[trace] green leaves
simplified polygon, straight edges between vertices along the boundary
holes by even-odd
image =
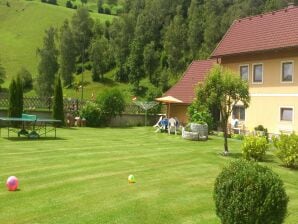
[[[59,120],[61,120],[61,125],[65,124],[64,123],[64,109],[63,96],[63,92],[60,77],[57,77],[55,84],[54,95],[53,112],[53,118]]]
[[[204,83],[198,86],[197,91],[197,100],[198,104],[202,104],[209,108],[214,108],[219,110],[221,115],[221,121],[222,127],[225,133],[225,151],[228,151],[227,142],[227,123],[232,111],[234,105],[238,103],[243,103],[244,107],[248,107],[250,101],[249,90],[248,84],[240,79],[239,75],[236,74],[230,70],[224,68],[219,65],[215,65],[209,73],[207,78]]]
[[[278,137],[273,138],[273,143],[277,150],[276,153],[277,157],[282,161],[285,166],[293,168],[297,167],[298,163],[298,136],[294,132],[290,135],[282,134]]]
[[[0,62],[0,85],[3,84],[6,77],[6,72],[4,68],[1,64]],[[0,87],[1,89],[1,85]]]
[[[57,74],[59,66],[58,61],[58,51],[56,48],[55,42],[55,38],[57,34],[55,28],[51,27],[45,31],[44,44],[43,48],[37,50],[38,55],[40,56],[40,60],[38,66],[38,73],[39,73],[37,77],[36,88],[38,94],[42,97],[49,97],[53,95],[54,89],[54,85],[55,75]]]
[[[269,148],[269,145],[267,141],[266,137],[250,136],[246,136],[242,144],[242,149],[243,157],[248,160],[262,161],[263,160],[265,155]]]
[[[258,165],[257,163],[244,160],[237,160],[233,162],[220,173],[216,179],[214,187],[214,197],[216,208],[216,212],[223,224],[239,223],[244,224],[259,224],[268,223],[281,224],[286,216],[288,200],[282,181],[271,169]]]
[[[23,110],[23,86],[22,81],[20,76],[17,76],[17,78],[12,80],[9,87],[9,99],[8,116],[11,117],[21,117]]]

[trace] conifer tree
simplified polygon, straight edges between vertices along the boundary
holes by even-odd
[[[5,83],[4,82],[4,81],[6,74],[4,67],[3,68],[0,62],[0,91],[1,89],[1,84]]]
[[[23,85],[22,80],[19,74],[16,79],[16,96],[15,96],[17,108],[17,112],[16,116],[19,117],[21,117],[23,112]]]
[[[9,88],[9,99],[8,116],[11,117],[19,117],[18,114],[18,105],[17,94],[18,96],[17,85],[15,79],[12,79]]]
[[[61,81],[60,77],[57,77],[56,79],[54,91],[54,95],[53,112],[53,119],[60,120],[62,121],[61,125],[64,125],[64,109],[63,96],[63,92],[62,88]]]

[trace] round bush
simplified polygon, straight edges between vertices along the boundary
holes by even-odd
[[[286,216],[288,199],[282,181],[273,171],[266,167],[261,166],[254,162],[243,160],[238,160],[233,162],[219,174],[216,180],[214,190],[214,198],[216,206],[216,212],[223,224],[229,224],[233,223],[238,224],[281,224]]]

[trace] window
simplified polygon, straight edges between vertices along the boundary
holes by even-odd
[[[280,108],[280,120],[283,121],[292,121],[293,119],[293,108]]]
[[[247,65],[241,65],[240,68],[240,76],[242,80],[247,81],[248,81],[249,73],[249,66]]]
[[[293,80],[293,62],[282,62],[282,82],[292,82]]]
[[[233,107],[233,109],[232,116],[233,114],[232,118],[234,119],[237,119],[241,121],[244,121],[245,119],[245,110],[244,106],[237,106],[239,105]]]
[[[263,81],[263,65],[261,64],[256,64],[254,65],[253,66],[253,83],[262,83]]]

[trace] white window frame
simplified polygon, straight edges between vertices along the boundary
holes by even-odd
[[[292,106],[280,106],[279,109],[279,114],[278,112],[279,116],[279,122],[284,123],[294,123],[294,107]],[[282,116],[281,111],[283,109],[292,109],[292,119],[291,121],[281,120],[281,114]]]
[[[247,66],[248,68],[248,73],[247,82],[249,82],[250,78],[250,68],[249,64],[240,64],[239,67],[239,71],[240,77],[242,80],[241,73],[241,67]]]
[[[255,63],[253,64],[252,65],[252,84],[263,84],[264,80],[264,64],[262,63]],[[262,81],[260,82],[254,82],[254,73],[255,69],[253,68],[257,65],[262,65]]]
[[[280,77],[280,82],[283,83],[293,83],[294,81],[294,60],[288,60],[284,61],[281,61]],[[292,81],[283,81],[283,65],[284,63],[288,63],[291,62],[292,64]]]

